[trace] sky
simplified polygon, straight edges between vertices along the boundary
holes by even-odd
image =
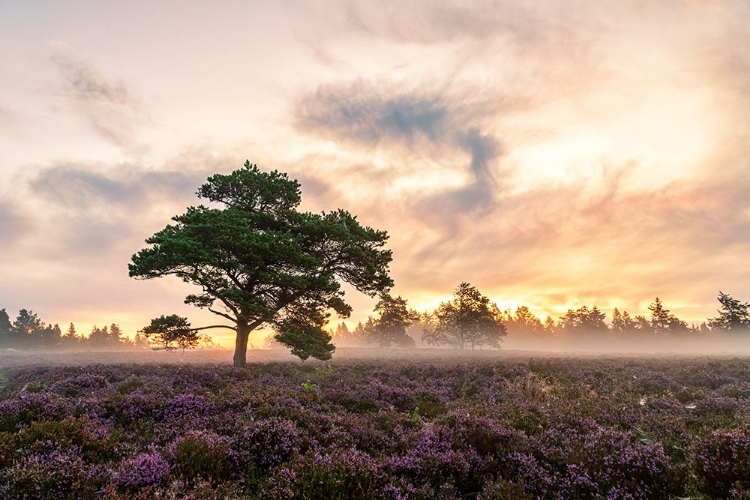
[[[448,299],[459,282],[468,281],[504,309],[525,305],[542,318],[585,305],[644,314],[656,296],[678,317],[694,324],[716,315],[718,290],[750,302],[750,1],[667,0],[657,1],[283,1],[44,1],[0,0],[0,304],[13,318],[20,308],[32,309],[47,323],[76,324],[79,331],[116,322],[130,335],[160,314],[188,315],[194,326],[215,322],[210,315],[181,303],[192,287],[171,279],[139,281],[129,278],[127,264],[149,237],[198,200],[194,193],[209,175],[240,169],[246,159],[263,169],[284,171],[301,183],[304,210],[348,209],[364,224],[389,232],[395,294],[408,299],[411,306],[425,311]],[[349,290],[353,324],[371,314],[374,301]],[[229,343],[232,335],[218,334],[218,341]]]

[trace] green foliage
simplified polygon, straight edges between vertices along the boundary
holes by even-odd
[[[200,338],[196,330],[192,329],[186,318],[173,314],[168,316],[163,315],[158,318],[152,319],[150,324],[142,329],[140,333],[147,337],[153,348],[159,348],[167,350],[178,349],[183,350],[196,347],[200,342]]]
[[[170,445],[168,452],[175,469],[185,478],[190,481],[194,481],[200,478],[211,482],[215,484],[227,478],[231,472],[232,466],[228,457],[229,445],[228,440],[210,432],[194,432],[178,439]]]
[[[135,377],[131,377],[121,382],[117,387],[117,389],[120,394],[129,394],[139,388],[144,386],[144,383],[139,379]]]
[[[372,296],[389,288],[393,284],[388,274],[391,252],[383,248],[388,237],[385,232],[360,225],[354,216],[343,210],[313,214],[296,210],[301,200],[300,185],[285,174],[275,171],[267,173],[246,162],[244,167],[227,175],[215,174],[198,191],[198,196],[210,202],[211,206],[190,207],[184,214],[174,217],[174,222],[145,241],[151,246],[134,255],[128,269],[131,277],[148,279],[171,275],[202,288],[202,293],[187,295],[185,302],[208,310],[232,322],[237,333],[235,365],[244,366],[249,332],[264,325],[277,329],[277,340],[292,348],[293,353],[301,357],[329,358],[333,349],[322,330],[331,309],[344,318],[350,314],[351,308],[344,300],[339,280],[350,284],[357,290]]]
[[[393,345],[400,347],[414,347],[414,340],[406,334],[406,330],[416,319],[415,314],[407,309],[407,301],[399,296],[394,298],[389,293],[385,292],[380,294],[380,299],[374,310],[378,316],[370,319],[362,329],[362,333],[372,341],[376,342],[382,347],[389,347]]]
[[[741,302],[720,291],[717,299],[722,306],[719,311],[719,316],[708,320],[711,327],[717,329],[728,331],[747,330],[750,326],[750,311],[749,313],[750,304]]]
[[[561,326],[563,330],[571,332],[584,332],[588,333],[599,332],[608,332],[608,328],[604,321],[606,315],[597,308],[597,305],[590,309],[585,305],[576,310],[568,310],[566,314],[561,319]]]
[[[446,345],[459,349],[473,348],[478,346],[485,345],[492,347],[498,347],[501,340],[507,333],[502,320],[502,314],[494,303],[480,293],[477,288],[463,281],[455,290],[453,300],[441,303],[432,316],[432,324],[425,329],[423,335],[423,340],[432,345]]]
[[[660,299],[656,297],[654,302],[647,307],[651,313],[651,321],[650,323],[653,330],[657,335],[662,335],[670,333],[681,332],[687,331],[687,324],[678,318],[667,309],[663,305]]]
[[[378,481],[376,464],[367,454],[354,451],[343,451],[345,452],[323,455],[310,453],[291,462],[288,467],[281,468],[268,482],[261,493],[260,498],[268,500],[289,498],[342,500],[379,498],[383,493]]]
[[[297,315],[280,320],[276,324],[277,333],[273,338],[278,342],[290,348],[292,353],[303,360],[311,357],[321,360],[329,360],[336,347],[331,344],[331,335],[323,329],[326,317],[318,313],[308,313],[307,318]]]
[[[419,413],[420,409],[419,406],[416,406],[412,412],[411,415],[412,420],[416,421],[419,420],[420,416]]]
[[[12,339],[12,329],[13,327],[8,314],[4,308],[0,310],[0,345],[10,344]]]

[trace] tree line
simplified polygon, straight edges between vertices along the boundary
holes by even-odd
[[[445,346],[460,349],[473,349],[477,347],[497,348],[506,336],[538,340],[557,338],[588,338],[606,336],[639,339],[662,337],[684,338],[722,332],[750,335],[750,305],[720,291],[717,297],[719,303],[718,316],[710,318],[698,325],[689,325],[671,312],[658,296],[648,307],[649,316],[635,315],[615,308],[608,323],[606,314],[595,305],[571,309],[556,320],[549,316],[543,321],[532,313],[526,305],[513,310],[502,310],[479,292],[477,288],[464,281],[454,291],[452,300],[440,304],[433,312],[420,312],[408,308],[405,299],[384,294],[374,309],[374,314],[351,330],[342,322],[331,332],[334,344],[341,346],[413,347],[419,342],[424,345]]]
[[[76,350],[80,349],[105,350],[132,348],[143,348],[147,346],[145,337],[138,333],[134,339],[124,336],[121,327],[115,323],[102,327],[94,326],[88,335],[80,334],[73,323],[63,332],[58,324],[45,324],[34,311],[24,309],[20,310],[15,320],[11,321],[9,316],[5,309],[0,309],[0,347],[19,349],[61,349]]]
[[[498,348],[507,336],[537,340],[560,338],[590,338],[604,335],[637,339],[668,337],[679,339],[715,333],[730,333],[750,335],[750,305],[720,291],[717,297],[720,307],[717,315],[697,325],[691,325],[675,316],[658,297],[648,307],[648,316],[630,314],[615,307],[610,321],[596,305],[570,309],[556,320],[549,316],[543,321],[532,313],[527,306],[503,310],[469,283],[463,282],[456,289],[451,300],[442,303],[433,311],[421,312],[408,308],[408,300],[382,293],[370,317],[351,330],[342,321],[329,333],[333,345],[347,347],[375,346],[380,348],[425,346],[448,347],[461,350],[484,347]],[[211,344],[210,337],[196,333],[204,328],[192,328],[185,318],[174,315],[157,317],[131,339],[123,335],[122,329],[115,323],[102,327],[94,326],[88,335],[79,334],[72,322],[64,333],[57,324],[47,324],[30,310],[21,309],[12,323],[5,309],[0,309],[0,347],[22,349],[96,349],[105,350],[134,348],[185,349]]]

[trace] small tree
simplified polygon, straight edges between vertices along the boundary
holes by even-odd
[[[61,337],[61,342],[64,347],[72,347],[78,344],[79,341],[81,340],[78,335],[74,324],[71,322],[68,328],[65,333]]]
[[[631,334],[636,328],[636,322],[627,311],[620,312],[618,308],[614,308],[612,320],[609,326],[610,331],[616,336]]]
[[[484,345],[492,347],[498,347],[503,337],[507,335],[505,326],[501,320],[502,314],[498,307],[479,292],[477,288],[463,281],[455,290],[451,301],[442,303],[432,314],[432,324],[423,331],[423,340],[431,345],[448,345],[454,348],[463,349]]]
[[[45,323],[40,319],[38,315],[30,310],[25,309],[21,309],[16,319],[13,324],[12,330],[13,336],[18,345],[25,347],[36,346],[40,344],[41,331],[45,328]]]
[[[162,315],[158,318],[152,319],[150,324],[140,331],[147,339],[153,349],[160,349],[169,350],[180,349],[183,351],[187,349],[197,347],[202,339],[197,333],[198,329],[192,329],[187,319],[174,314],[167,316]]]
[[[12,343],[12,331],[13,327],[11,322],[9,316],[4,308],[0,310],[0,345],[8,345]]]
[[[389,347],[393,345],[401,347],[414,347],[414,340],[406,333],[407,329],[416,319],[407,307],[407,300],[403,299],[399,296],[394,298],[389,293],[382,293],[380,299],[373,310],[379,315],[370,321],[370,327],[364,332],[368,337],[382,347]]]
[[[720,303],[722,307],[718,310],[719,316],[708,320],[709,325],[713,329],[728,331],[735,331],[750,328],[750,311],[749,313],[750,304],[741,302],[720,291],[717,299]]]
[[[657,334],[663,334],[668,332],[670,323],[670,310],[666,309],[659,297],[656,297],[654,302],[647,307],[651,313],[651,324],[653,331]]]
[[[671,313],[669,309],[666,309],[660,299],[656,297],[654,302],[647,307],[651,313],[651,318],[650,323],[652,331],[658,335],[662,335],[670,333],[687,332],[688,328],[687,323],[681,320]]]

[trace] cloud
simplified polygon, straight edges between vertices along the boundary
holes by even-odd
[[[317,90],[302,97],[294,109],[297,125],[301,130],[356,144],[374,147],[383,142],[412,144],[420,140],[435,142],[445,138],[448,132],[450,112],[446,103],[437,95],[428,96],[415,94],[385,95],[389,91],[359,80],[349,85],[336,85],[320,86]]]
[[[137,125],[142,125],[149,120],[141,100],[131,88],[122,81],[113,79],[103,74],[94,66],[77,58],[67,50],[56,46],[49,58],[60,74],[62,81],[57,90],[58,95],[66,99],[76,112],[82,116],[101,137],[119,146],[128,146],[133,142]]]
[[[29,202],[35,213],[40,214],[42,210],[53,215],[43,220],[46,227],[44,244],[37,247],[40,258],[46,258],[52,252],[64,259],[77,261],[103,257],[109,252],[124,253],[133,252],[142,240],[168,223],[170,217],[184,210],[186,206],[196,204],[195,192],[208,175],[215,173],[209,163],[202,169],[149,169],[138,165],[125,163],[109,167],[86,164],[58,164],[41,169],[29,182]]]
[[[192,193],[200,183],[202,175],[195,172],[148,170],[129,164],[121,164],[114,168],[103,171],[93,170],[91,166],[63,164],[43,169],[30,183],[33,192],[44,197],[47,201],[56,204],[58,208],[78,210],[90,210],[96,207],[110,207],[130,210],[147,208],[149,203],[158,200],[184,199],[186,194]]]
[[[417,210],[425,209],[443,222],[449,233],[454,233],[457,213],[485,211],[494,204],[494,199],[500,190],[494,179],[502,149],[499,140],[490,134],[482,131],[481,124],[483,116],[475,112],[472,100],[446,96],[440,93],[414,90],[399,90],[387,85],[376,85],[358,81],[348,85],[327,85],[303,96],[293,110],[298,130],[355,148],[370,148],[402,153],[407,157],[415,155],[429,157],[446,168],[453,168],[448,159],[461,152],[469,157],[464,169],[469,180],[458,186],[441,187],[438,192],[430,191]]]
[[[641,303],[658,295],[666,299],[675,297],[682,302],[680,312],[689,317],[695,313],[687,305],[709,303],[718,289],[731,288],[740,296],[750,296],[745,268],[737,265],[750,250],[750,203],[746,197],[750,184],[747,179],[722,180],[713,184],[675,183],[659,190],[625,191],[616,186],[607,192],[591,189],[586,185],[548,186],[508,196],[485,218],[464,224],[450,242],[425,241],[420,245],[394,238],[400,255],[408,254],[408,265],[397,265],[400,283],[417,283],[429,289],[447,289],[463,279],[492,290],[495,296],[514,297],[528,303],[549,307],[549,297],[564,296],[580,303],[639,310]]]
[[[0,239],[3,242],[2,247],[6,250],[13,246],[24,236],[30,231],[32,227],[31,221],[9,202],[0,202]]]

